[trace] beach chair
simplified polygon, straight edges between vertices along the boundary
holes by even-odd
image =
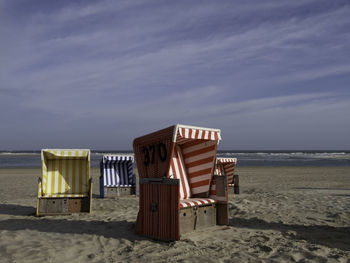
[[[90,176],[90,150],[70,149],[44,149],[41,151],[42,169],[42,178],[39,178],[38,188],[37,207],[36,216],[46,215],[67,214],[79,212],[91,212],[92,188],[92,180]]]
[[[238,174],[234,174],[234,170],[237,163],[237,158],[224,158],[218,157],[216,160],[216,166],[214,174],[220,176],[226,176],[227,180],[228,188],[229,193],[239,194],[239,176]]]
[[[139,210],[137,224],[137,229],[140,234],[160,240],[179,240],[182,234],[215,225],[228,225],[228,217],[227,204],[228,198],[226,176],[213,176],[218,143],[221,138],[219,129],[212,129],[181,125],[175,125],[135,139],[133,144],[139,176]]]
[[[100,180],[100,197],[103,198],[130,195],[135,194],[135,176],[133,171],[134,157],[133,155],[127,155],[123,154],[121,155],[104,155],[100,163],[100,173],[101,171]]]

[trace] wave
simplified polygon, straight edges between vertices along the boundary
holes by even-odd
[[[302,152],[298,151],[296,152],[218,152],[218,156],[233,157],[241,158],[258,159],[277,159],[275,160],[282,159],[339,159],[350,160],[350,152],[340,151],[342,152]]]
[[[233,157],[238,159],[238,166],[285,166],[283,165],[292,166],[350,166],[350,151],[289,151],[218,151],[217,157]],[[39,168],[41,166],[40,155],[40,151],[0,151],[0,168],[15,167],[35,167]],[[99,151],[92,151],[91,156],[91,167],[98,167],[101,159],[104,154],[127,154],[134,153],[131,151],[113,151],[101,150]]]
[[[40,155],[40,153],[28,152],[0,152],[0,156],[35,156]]]

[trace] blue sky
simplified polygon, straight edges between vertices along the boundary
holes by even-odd
[[[133,138],[177,123],[222,129],[223,140],[220,145],[221,150],[284,149],[350,149],[350,1],[325,0],[223,1],[42,1],[29,0],[8,1],[0,0],[0,149],[24,150],[50,147],[131,150]]]

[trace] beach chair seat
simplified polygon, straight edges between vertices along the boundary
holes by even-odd
[[[220,130],[181,125],[175,125],[165,129],[134,139],[134,151],[140,179],[140,192],[138,222],[138,230],[140,234],[163,240],[179,240],[182,234],[217,224],[221,222],[228,223],[228,218],[223,219],[218,217],[227,217],[228,213],[216,212],[227,209],[227,202],[218,200],[217,196],[211,196],[212,190],[212,184],[219,184],[221,189],[225,189],[227,181],[219,180],[215,182],[213,174],[218,143],[220,139]]]
[[[121,154],[117,155],[104,155],[100,163],[100,198],[111,198],[115,197],[135,194],[135,190],[136,184],[135,175],[133,171],[134,157],[132,154]]]
[[[199,206],[203,206],[213,204],[217,202],[218,201],[210,198],[190,198],[188,199],[180,200],[180,208],[193,207]]]
[[[48,195],[42,195],[41,198],[62,198],[60,197],[64,198],[67,197],[71,198],[76,197],[82,198],[83,197],[89,197],[89,195],[87,194],[52,194]]]
[[[225,176],[227,179],[228,189],[229,193],[238,194],[239,194],[239,178],[238,174],[234,174],[234,170],[237,164],[237,158],[224,158],[218,157],[216,160],[216,166],[214,174],[220,176]]]
[[[79,212],[91,212],[92,188],[92,180],[90,176],[90,150],[70,149],[44,149],[41,151],[42,167],[42,178],[39,178],[38,188],[37,207],[36,215],[39,216],[46,215],[67,214]]]

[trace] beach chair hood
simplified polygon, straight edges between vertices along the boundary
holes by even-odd
[[[181,198],[184,199],[189,196],[204,193],[209,193],[210,183],[212,177],[215,164],[215,159],[217,150],[217,146],[221,138],[220,130],[216,129],[182,125],[178,124],[156,132],[138,138],[134,140],[134,148],[139,170],[140,178],[175,178],[179,179],[183,174],[187,175],[188,185],[180,186],[183,192]]]
[[[101,161],[101,176],[103,180],[103,186],[111,187],[120,187],[118,186],[128,187],[135,186],[135,181],[133,172],[134,154],[120,154],[118,155],[104,155]]]
[[[226,176],[227,178],[227,183],[229,184],[233,181],[234,173],[234,169],[237,163],[237,158],[224,158],[218,157],[216,161],[216,166],[214,174],[221,176]]]
[[[42,197],[81,197],[88,196],[89,192],[90,166],[90,150],[84,149],[44,149],[41,151],[42,169]]]

